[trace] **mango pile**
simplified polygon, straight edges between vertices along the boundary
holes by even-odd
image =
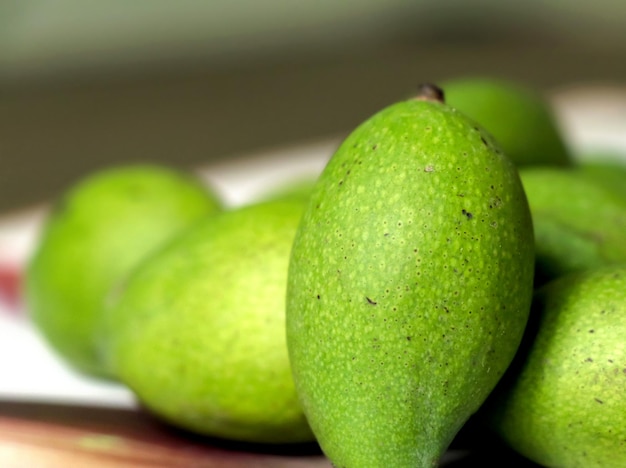
[[[259,443],[316,442],[335,468],[434,467],[466,424],[477,424],[485,441],[498,440],[528,459],[545,467],[626,467],[626,156],[586,154],[570,145],[546,97],[524,84],[499,79],[462,77],[418,86],[413,96],[380,109],[349,132],[312,185],[228,208],[212,188],[189,173],[155,165],[131,165],[103,170],[70,187],[50,212],[27,272],[26,299],[33,322],[53,349],[77,372],[127,385],[144,407],[172,425],[213,437]]]

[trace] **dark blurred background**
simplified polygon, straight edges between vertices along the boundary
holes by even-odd
[[[195,167],[235,158],[242,154],[340,136],[381,107],[409,95],[418,83],[478,74],[517,79],[547,92],[567,86],[593,83],[626,84],[626,3],[621,0],[582,1],[528,0],[521,2],[442,0],[323,0],[294,2],[241,0],[128,2],[119,0],[103,2],[24,0],[0,0],[0,213],[15,211],[55,196],[70,183],[90,171],[106,165],[137,160],[163,162],[183,167]]]

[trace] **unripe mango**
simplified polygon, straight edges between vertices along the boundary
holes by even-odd
[[[324,452],[337,468],[412,467],[433,467],[464,422],[478,409],[510,363],[520,341],[530,307],[534,261],[532,224],[528,204],[515,167],[480,126],[440,100],[440,89],[427,85],[417,98],[395,103],[372,116],[347,137],[329,162],[314,187],[294,241],[289,272],[287,298],[287,340],[295,383],[307,418]]]

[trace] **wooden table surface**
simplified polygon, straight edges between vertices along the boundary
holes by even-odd
[[[0,400],[0,467],[5,468],[128,468],[135,467],[182,468],[332,468],[316,443],[279,445],[260,445],[221,440],[187,433],[166,425],[141,410],[92,406]],[[478,466],[502,466],[514,464],[522,468],[534,468],[539,466],[516,454],[489,437],[470,421],[453,442],[450,449],[441,460],[440,466],[448,468],[470,468]]]
[[[4,468],[61,468],[86,467],[103,468],[116,467],[123,468],[130,467],[261,468],[319,468],[331,466],[315,444],[273,445],[253,445],[200,437],[182,432],[161,423],[142,411],[89,406],[0,401],[0,465]]]

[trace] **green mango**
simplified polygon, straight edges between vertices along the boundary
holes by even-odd
[[[448,104],[463,112],[483,126],[499,143],[507,156],[511,158],[518,167],[536,165],[568,166],[574,163],[552,108],[544,96],[531,87],[511,80],[477,77],[467,77],[450,80],[442,84]]]
[[[626,465],[626,348],[623,343],[626,332],[626,264],[602,267],[565,275],[537,290],[526,335],[515,362],[492,395],[482,411],[492,428],[514,449],[526,457],[546,467],[578,468],[622,468]]]
[[[528,199],[532,214],[535,234],[536,264],[535,283],[539,286],[569,272],[597,267],[606,264],[626,262],[626,243],[623,236],[626,231],[626,198],[598,179],[590,177],[578,168],[570,169],[539,167],[521,169],[520,174]]]
[[[578,168],[586,177],[599,183],[605,187],[619,194],[626,199],[626,156],[622,155],[622,159],[617,159],[617,156],[613,159],[598,157],[591,159],[582,159],[578,164]]]
[[[47,216],[34,253],[28,264],[25,276],[26,306],[37,328],[48,343],[71,368],[87,375],[98,377],[109,377],[99,362],[95,348],[95,328],[109,292],[145,257],[151,254],[184,229],[219,209],[221,204],[215,195],[199,180],[186,173],[155,165],[127,165],[100,170],[82,179],[65,192]]]
[[[293,239],[303,208],[303,201],[275,201],[225,211],[200,222],[136,269],[104,315],[100,347],[109,370],[132,390],[143,405],[164,421],[193,432],[222,438],[259,443],[282,443],[312,441],[313,437],[299,404],[291,375],[285,336],[285,296],[289,255]]]
[[[365,121],[348,136],[327,164],[314,187],[294,241],[289,270],[287,297],[287,341],[295,383],[307,418],[323,450],[336,468],[433,467],[465,421],[477,410],[509,365],[521,338],[530,308],[534,257],[532,224],[528,205],[515,166],[503,155],[487,133],[458,111],[442,103],[437,87],[425,86],[415,98],[389,105]]]

